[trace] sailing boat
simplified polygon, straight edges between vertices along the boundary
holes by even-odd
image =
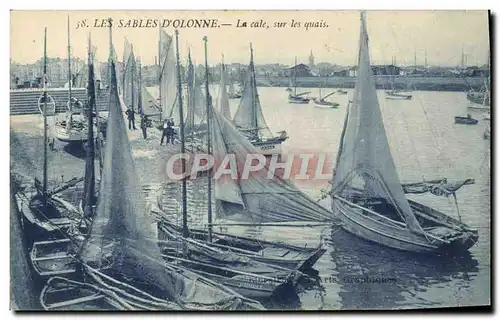
[[[163,262],[157,239],[151,239],[149,235],[154,234],[153,224],[144,205],[136,174],[117,88],[115,58],[111,58],[110,63],[111,74],[108,130],[109,134],[106,146],[104,170],[100,186],[99,198],[89,233],[81,246],[77,244],[71,248],[82,272],[73,274],[76,280],[59,277],[50,278],[42,291],[40,300],[45,310],[60,310],[65,308],[88,309],[101,309],[96,300],[105,303],[105,307],[114,309],[137,310],[212,310],[263,309],[262,305],[206,278],[181,267]],[[123,197],[124,193],[130,197]]]
[[[158,57],[159,55],[158,68],[159,74],[158,78],[159,82],[159,102],[161,110],[160,115],[160,121],[166,119],[173,118],[178,133],[178,126],[180,122],[180,114],[177,107],[175,106],[177,102],[176,73],[177,71],[175,65],[175,54],[172,46],[173,41],[172,37],[165,32],[162,28],[159,28],[159,49]]]
[[[470,109],[485,110],[489,110],[490,108],[490,101],[489,78],[485,78],[484,83],[480,91],[478,92],[477,92],[472,89],[467,92],[467,100],[471,102],[469,106]]]
[[[94,162],[95,158],[94,135],[93,130],[88,130],[87,135],[85,167],[83,196],[80,205],[80,221],[74,221],[72,227],[65,232],[61,232],[62,239],[39,241],[34,243],[30,255],[33,268],[41,278],[47,280],[53,276],[59,276],[72,274],[76,272],[77,264],[74,253],[71,249],[75,244],[80,245],[86,237],[82,236],[88,233],[88,227],[95,211],[97,200],[95,192],[95,167]],[[89,36],[88,67],[88,88],[89,100],[87,111],[87,118],[90,126],[93,122],[93,111],[96,110],[96,101],[94,69],[94,64],[91,52],[91,41]]]
[[[137,85],[138,80],[137,73],[137,62],[134,54],[133,45],[128,43],[127,39],[125,39],[127,43],[126,42],[125,49],[125,58],[126,58],[123,77],[123,88],[122,92],[124,104],[126,105],[127,109],[131,109],[135,112],[137,112],[138,100],[138,92],[141,88]]]
[[[227,84],[227,76],[225,67],[223,58],[222,60],[221,67],[221,73],[220,86],[219,97],[218,102],[220,111],[226,118],[231,119],[231,114],[229,104],[229,97],[226,86]],[[240,97],[241,99],[241,94]]]
[[[299,191],[296,187],[275,175],[268,179],[269,173],[265,167],[263,176],[253,177],[249,180],[241,181],[224,176],[215,180],[215,194],[217,214],[220,218],[229,217],[233,219],[237,217],[259,224],[263,222],[296,222],[300,221],[331,222],[331,213]],[[208,231],[189,229],[190,243],[202,247],[212,248],[220,252],[228,252],[246,257],[259,262],[294,270],[306,271],[312,268],[316,262],[325,252],[321,242],[317,247],[305,248],[279,243],[212,232],[211,191],[211,180],[208,180]],[[207,144],[211,148],[213,140],[213,155],[216,163],[220,163],[228,155],[234,155],[236,168],[231,168],[238,173],[244,165],[247,154],[256,154],[257,150],[235,126],[230,120],[225,117],[215,108],[209,105],[208,120],[210,131]],[[169,222],[168,218],[160,213],[159,218],[159,228],[163,236],[173,239],[179,239],[184,230]]]
[[[335,91],[330,93],[327,95],[323,97],[321,97],[321,86],[319,89],[319,98],[313,98],[314,106],[317,108],[325,108],[329,109],[334,108],[338,108],[339,104],[335,102],[330,101],[326,101],[326,97],[327,98],[335,93]]]
[[[297,60],[295,57],[295,64],[293,72],[293,93],[289,92],[288,98],[288,102],[294,104],[308,104],[310,100],[310,98],[303,96],[309,94],[310,92],[297,93],[297,85],[296,87],[297,79],[297,74],[296,70],[297,64]]]
[[[386,94],[386,99],[393,100],[411,100],[413,96],[412,95],[401,90],[396,90],[395,88],[394,81],[390,81],[390,82],[392,89],[385,92]]]
[[[476,125],[478,122],[478,120],[473,118],[468,112],[467,114],[467,110],[465,110],[464,110],[466,114],[465,116],[455,116],[455,123],[460,124]],[[467,107],[465,108],[467,109]]]
[[[281,131],[279,136],[273,136],[265,121],[262,111],[257,89],[256,80],[253,57],[253,50],[250,43],[251,58],[246,75],[246,79],[243,94],[239,105],[235,115],[233,121],[236,126],[258,150],[260,152],[265,155],[281,154],[281,145],[288,137],[285,131]]]
[[[404,186],[400,183],[391,154],[379,105],[370,63],[368,37],[364,11],[361,16],[360,43],[357,80],[353,100],[348,107],[337,158],[331,189],[332,209],[341,220],[343,229],[364,239],[389,247],[412,252],[451,252],[456,250],[463,251],[473,246],[478,241],[478,232],[459,220],[455,219],[419,203],[407,199],[404,193],[423,193],[430,192],[436,195],[453,195],[463,185],[473,183],[473,179],[455,183],[447,183],[446,179],[438,181],[426,182]]]
[[[43,140],[44,151],[43,158],[43,182],[40,182],[36,177],[33,185],[24,181],[18,181],[15,192],[15,197],[19,211],[22,215],[21,218],[23,229],[28,239],[29,247],[37,240],[61,237],[61,231],[68,230],[71,226],[74,220],[78,215],[78,210],[68,202],[57,196],[58,193],[76,185],[84,179],[82,178],[74,178],[50,189],[48,185],[48,134],[47,111],[49,103],[53,101],[47,93],[47,67],[46,44],[47,29],[45,29],[43,67],[43,93],[38,102],[43,106],[44,131]]]
[[[163,244],[163,257],[168,261],[179,263],[194,272],[226,286],[247,297],[260,300],[269,298],[278,291],[285,289],[289,285],[295,286],[301,273],[277,266],[271,266],[234,253],[223,252],[206,244],[188,239],[189,233],[187,222],[187,203],[186,180],[182,179],[182,234],[172,234],[164,233],[163,236],[171,241]],[[184,123],[181,121],[181,154],[184,150]],[[205,65],[206,78],[205,87],[207,97],[209,96],[208,85],[208,66],[206,60]],[[178,31],[176,31],[177,68],[179,73],[180,65],[178,49]],[[209,192],[208,203],[208,208],[209,223],[211,224],[211,196]],[[179,257],[179,252],[189,251],[189,259]],[[211,148],[211,137],[207,134],[207,148],[209,153]],[[182,97],[178,94],[178,105],[182,114]],[[212,107],[209,99],[206,100],[207,115]],[[178,81],[178,91],[182,90],[180,75]],[[210,129],[210,116],[207,116],[207,128]],[[205,36],[205,55],[207,54],[206,44],[207,40]],[[209,190],[211,176],[208,176],[209,182]],[[185,161],[182,165],[185,172]]]
[[[230,77],[225,79],[227,82],[227,79],[229,83],[228,98],[231,99],[239,99],[242,97],[242,93],[241,90],[236,90],[234,86],[234,80],[233,82],[232,71]],[[238,66],[238,74],[240,77],[240,70]],[[224,74],[224,77],[227,77],[227,74]],[[222,67],[225,69],[224,64]],[[239,86],[242,87],[244,86]]]
[[[71,68],[71,56],[70,33],[70,26],[69,15],[67,23],[68,27],[68,47],[67,45],[68,52],[68,104],[67,102],[68,109],[62,120],[56,120],[53,129],[53,136],[58,140],[65,143],[76,143],[80,144],[86,140],[88,128],[88,122],[83,110],[84,104],[72,96],[72,81],[73,83]],[[97,126],[92,125],[93,130],[97,132]],[[104,126],[99,130],[100,132],[104,131]],[[102,122],[105,123],[104,118]]]

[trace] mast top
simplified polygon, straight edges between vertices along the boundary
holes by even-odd
[[[252,44],[250,41],[250,47],[251,57],[250,58],[252,63],[253,61],[253,49]]]

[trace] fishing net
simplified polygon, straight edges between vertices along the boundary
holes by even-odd
[[[174,266],[163,261],[157,237],[157,228],[146,209],[144,197],[135,168],[117,91],[114,61],[111,65],[111,86],[106,146],[103,173],[100,183],[99,198],[91,229],[80,253],[81,260],[85,263],[87,275],[100,284],[122,296],[125,290],[137,297],[144,296],[144,292],[150,292],[148,303],[155,302],[158,298],[173,301],[181,308],[194,309],[215,309],[262,308],[259,304],[244,298],[232,291],[186,269]],[[138,293],[136,288],[143,290]],[[121,289],[116,289],[118,285]]]
[[[242,220],[258,222],[317,221],[324,221],[331,220],[331,213],[323,207],[319,205],[298,189],[290,182],[285,180],[274,174],[269,177],[269,170],[267,166],[254,175],[249,175],[248,179],[240,179],[242,171],[245,165],[247,155],[259,154],[255,147],[238,130],[228,119],[212,107],[211,111],[213,122],[211,126],[215,173],[220,167],[231,168],[231,163],[223,164],[224,158],[229,159],[230,156],[234,156],[235,170],[237,177],[232,177],[228,173],[215,178],[215,196],[217,203],[217,216],[222,217],[230,217],[234,220]]]
[[[161,258],[160,251],[156,243],[150,240],[156,234],[155,228],[147,212],[139,182],[135,169],[117,91],[114,63],[112,63],[111,74],[112,79],[110,96],[106,146],[104,162],[103,174],[100,184],[99,198],[96,212],[88,239],[82,248],[81,257],[84,262],[96,269],[103,269],[112,273],[118,273],[152,286],[159,288],[162,292],[161,296],[172,298],[176,297],[183,284],[174,274],[166,273],[160,262]]]

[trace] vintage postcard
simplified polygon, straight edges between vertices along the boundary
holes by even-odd
[[[234,310],[393,310],[491,305],[490,75],[489,11],[15,11],[11,12],[10,65],[11,310],[176,310],[197,311]]]

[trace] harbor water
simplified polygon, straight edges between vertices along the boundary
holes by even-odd
[[[215,231],[285,242],[300,246],[316,246],[322,237],[328,249],[314,267],[319,272],[299,286],[296,296],[267,306],[274,309],[305,309],[310,310],[419,308],[485,305],[490,303],[490,141],[483,138],[483,133],[489,121],[483,119],[480,111],[467,110],[468,102],[464,93],[450,92],[414,91],[412,100],[386,100],[384,91],[377,91],[392,154],[402,182],[414,182],[446,177],[449,181],[474,178],[476,184],[465,186],[457,192],[459,213],[453,198],[428,195],[411,196],[416,200],[455,217],[459,214],[462,221],[479,230],[479,242],[463,257],[443,257],[423,256],[397,251],[366,242],[332,226],[278,227],[217,226]],[[347,103],[352,97],[352,89],[345,95],[332,94],[328,99],[341,105],[336,109],[315,108],[313,104],[288,104],[285,88],[261,87],[258,92],[265,119],[272,132],[285,130],[290,138],[283,143],[284,154],[310,153],[327,155],[324,173],[331,175],[344,122]],[[175,184],[165,184],[164,177],[165,162],[169,155],[168,148],[159,144],[160,132],[149,128],[149,137],[145,141],[139,129],[129,133],[137,168],[142,185],[152,186],[149,199],[153,202],[158,190],[163,190],[160,201],[166,212],[173,214],[180,208],[180,187]],[[43,150],[43,118],[39,115],[11,116],[11,168],[29,177],[41,177]],[[82,150],[70,148],[64,144],[56,142],[49,156],[49,181],[57,182],[84,175],[84,155]],[[205,228],[206,197],[205,183],[202,181],[188,185],[191,227]],[[303,179],[294,181],[299,189],[328,207],[328,199],[320,200],[322,190],[328,187],[328,180]],[[454,116],[465,116],[468,112],[480,122],[476,125],[454,124]],[[236,111],[239,100],[230,100],[232,116]],[[70,201],[77,202],[79,195],[67,193]],[[318,96],[318,89],[308,88],[312,96]],[[213,96],[217,98],[217,88],[213,87]],[[154,97],[157,88],[149,88]],[[328,89],[322,89],[323,96],[329,93]],[[221,224],[228,222],[216,220]]]

